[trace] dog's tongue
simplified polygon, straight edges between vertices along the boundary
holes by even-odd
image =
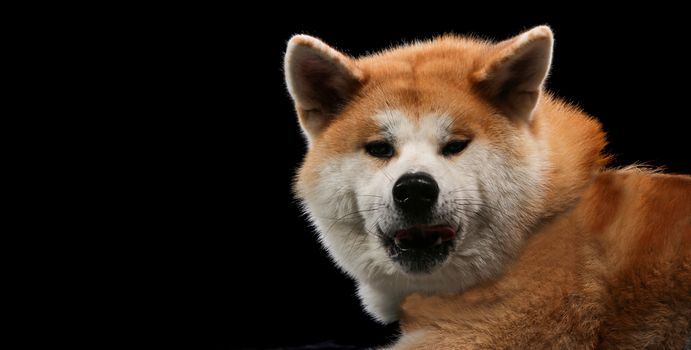
[[[454,238],[455,232],[451,226],[445,225],[417,225],[415,226],[395,232],[395,239],[396,243],[403,248],[421,249],[436,245]]]

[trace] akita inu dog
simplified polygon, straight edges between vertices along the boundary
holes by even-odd
[[[654,174],[636,169],[603,170],[609,158],[601,152],[606,142],[599,123],[575,107],[547,94],[543,88],[552,57],[553,37],[549,27],[540,26],[498,44],[453,36],[407,45],[357,59],[346,56],[313,37],[298,35],[290,40],[285,58],[286,81],[308,144],[308,152],[296,178],[295,190],[333,261],[357,282],[359,296],[366,311],[382,323],[401,319],[404,335],[399,348],[522,347],[534,346],[591,348],[597,346],[682,347],[689,331],[691,312],[691,177]]]

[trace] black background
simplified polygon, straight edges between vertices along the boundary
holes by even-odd
[[[332,264],[299,210],[291,191],[291,182],[305,149],[290,99],[284,85],[282,67],[285,44],[292,34],[303,33],[316,36],[354,57],[404,42],[446,33],[473,33],[495,39],[505,39],[535,25],[550,24],[554,30],[556,42],[552,71],[547,85],[555,94],[575,103],[602,122],[609,136],[608,151],[616,156],[615,167],[641,161],[654,166],[665,166],[669,172],[689,173],[688,144],[688,62],[681,50],[689,41],[674,10],[662,15],[642,8],[636,13],[606,15],[575,14],[565,10],[546,16],[473,12],[461,10],[455,11],[436,8],[424,13],[410,7],[406,14],[372,14],[362,9],[344,15],[344,19],[333,19],[334,12],[285,16],[275,21],[254,13],[245,15],[249,24],[235,26],[217,15],[203,14],[183,26],[179,34],[190,45],[179,50],[192,58],[193,69],[184,70],[195,98],[188,117],[181,120],[172,139],[181,158],[189,161],[180,164],[180,186],[171,188],[186,195],[184,217],[171,220],[188,224],[170,261],[161,261],[161,268],[179,276],[179,292],[170,308],[191,313],[186,319],[202,329],[200,337],[214,348],[273,348],[326,342],[366,345],[383,344],[395,338],[396,327],[376,325],[361,309],[352,283]]]

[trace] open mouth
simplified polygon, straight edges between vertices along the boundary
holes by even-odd
[[[393,232],[394,234],[382,235],[382,239],[391,259],[397,263],[406,271],[410,273],[425,273],[429,272],[445,260],[453,248],[455,240],[459,230],[449,225],[416,225]]]
[[[427,249],[449,241],[453,239],[455,235],[454,229],[448,225],[415,225],[415,226],[401,230],[396,231],[394,235],[394,242],[400,249],[404,250]]]

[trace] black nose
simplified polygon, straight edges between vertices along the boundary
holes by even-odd
[[[399,178],[393,188],[393,195],[396,205],[407,215],[413,217],[420,217],[428,214],[437,200],[439,192],[439,188],[437,183],[429,174],[422,172],[406,174]]]

